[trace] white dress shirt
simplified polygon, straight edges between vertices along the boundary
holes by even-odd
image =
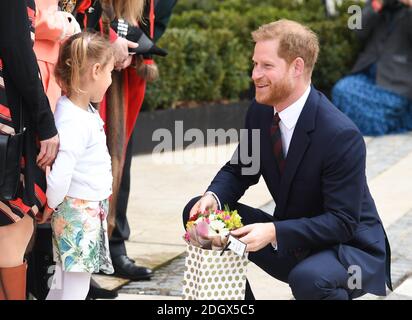
[[[54,116],[60,140],[59,151],[50,173],[47,177],[47,189],[46,193],[48,206],[51,208],[55,208],[63,201],[66,196],[79,199],[91,201],[101,201],[106,199],[112,194],[112,182],[111,159],[107,149],[105,132],[103,127],[104,123],[96,109],[90,106],[88,111],[85,110],[73,104],[67,97],[64,96],[59,99]]]
[[[295,102],[279,113],[280,120],[279,125],[281,133],[282,144],[284,156],[285,160],[287,155],[294,130],[302,110],[305,104],[310,93],[311,87],[309,86],[305,91],[303,95]],[[274,108],[274,114],[276,114],[276,105]]]
[[[310,93],[311,88],[310,84],[303,94],[299,99],[279,113],[280,123],[279,121],[279,126],[281,133],[282,145],[284,157],[286,159],[292,137],[298,120],[301,113]],[[276,252],[278,248],[277,242],[271,244]],[[274,107],[274,115],[277,113],[275,105]]]

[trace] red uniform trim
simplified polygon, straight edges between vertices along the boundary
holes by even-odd
[[[116,32],[111,28],[110,27],[109,34],[109,40],[112,44],[113,43],[117,40],[118,36]]]
[[[150,7],[149,19],[150,23],[150,36],[153,40],[154,36],[154,25],[155,17],[154,4],[154,0],[151,0]]]
[[[12,206],[16,207],[21,211],[24,213],[26,213],[30,211],[31,209],[32,208],[24,204],[21,198],[17,198],[16,200],[9,201],[9,204]]]
[[[87,26],[87,15],[85,13],[88,8],[92,5],[91,0],[84,0],[78,7],[76,11],[79,13],[84,14],[83,24],[83,28],[85,26]]]
[[[86,10],[90,7],[92,3],[91,4],[91,0],[85,0],[78,6],[77,11],[79,13],[80,13],[84,14]]]
[[[47,199],[46,200],[46,195],[44,191],[36,184],[35,183],[34,188],[36,196],[36,197],[41,204],[42,205],[44,205],[45,204]]]

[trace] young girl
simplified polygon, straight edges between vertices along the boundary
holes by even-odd
[[[60,139],[60,146],[58,154],[51,171],[47,177],[47,206],[40,223],[44,223],[52,213],[53,244],[56,267],[51,289],[46,299],[78,300],[86,298],[92,273],[100,272],[113,273],[113,269],[108,248],[107,223],[108,199],[112,192],[111,160],[107,149],[103,123],[98,112],[91,104],[101,102],[107,89],[111,83],[111,73],[114,67],[114,58],[110,43],[97,34],[81,33],[71,37],[62,45],[55,71],[56,78],[66,95],[59,99],[55,113],[55,120]]]

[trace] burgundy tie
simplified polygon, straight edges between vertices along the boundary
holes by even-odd
[[[280,125],[279,127],[280,118],[278,113],[276,113],[273,118],[273,120],[271,128],[271,136],[273,148],[273,150],[277,163],[281,175],[282,175],[285,167],[285,160],[283,152],[282,141],[281,136]]]

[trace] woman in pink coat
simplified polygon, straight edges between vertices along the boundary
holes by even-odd
[[[54,112],[58,98],[61,96],[61,90],[54,77],[54,67],[57,60],[61,41],[74,34],[80,32],[80,27],[71,13],[60,11],[58,9],[58,0],[36,0],[36,8],[37,13],[36,22],[34,50],[37,58],[42,78],[44,89],[49,100],[52,111]]]
[[[63,40],[75,33],[80,32],[80,29],[74,17],[69,13],[59,11],[58,4],[58,0],[35,0],[36,4],[35,34],[34,49],[42,77],[43,87],[49,101],[51,112],[55,110],[57,101],[62,94],[61,89],[56,82],[54,75],[54,70],[58,57],[60,45]],[[51,247],[51,226],[48,224],[42,227],[36,226],[36,236],[31,253],[28,257],[28,291],[35,297],[40,300],[45,298],[49,289],[47,284],[39,280],[50,276],[49,271],[48,252],[44,253],[44,248]],[[66,10],[69,1],[61,1]]]

